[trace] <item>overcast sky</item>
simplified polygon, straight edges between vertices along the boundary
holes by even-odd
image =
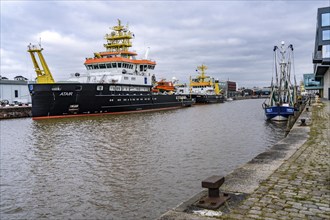
[[[111,32],[109,28],[117,24],[117,19],[121,19],[123,25],[128,23],[130,29],[135,35],[133,42],[133,50],[143,57],[147,47],[150,47],[149,58],[157,62],[155,73],[156,77],[170,79],[175,76],[182,82],[188,81],[189,77],[196,74],[195,70],[198,65],[204,64],[208,66],[207,74],[221,80],[228,80],[236,81],[239,87],[269,86],[273,72],[273,47],[283,41],[294,46],[294,56],[295,72],[298,80],[302,80],[302,74],[313,72],[312,56],[315,40],[317,8],[329,6],[329,0],[280,1],[151,1],[28,1],[11,1],[1,0],[1,75],[11,79],[19,74],[34,80],[35,74],[30,56],[27,52],[28,43],[37,44],[41,37],[41,44],[44,49],[43,54],[56,81],[65,80],[72,73],[85,71],[84,62],[86,57],[92,57],[94,52],[104,51],[104,35]]]

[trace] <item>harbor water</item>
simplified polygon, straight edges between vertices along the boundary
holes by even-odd
[[[209,105],[200,105],[188,108],[167,111],[105,116],[56,119],[34,121],[30,118],[4,120],[0,121],[1,142],[0,191],[0,219],[154,219],[202,190],[200,181],[212,175],[225,175],[234,169],[244,164],[285,136],[285,125],[272,124],[266,121],[261,105],[264,100],[252,99]]]

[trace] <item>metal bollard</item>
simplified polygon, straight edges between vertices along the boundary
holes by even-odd
[[[202,181],[202,187],[204,188],[208,188],[208,196],[214,198],[219,197],[219,188],[224,182],[224,177],[218,176],[212,176]]]
[[[301,121],[300,127],[301,126],[306,126],[306,119],[302,118]]]
[[[211,209],[216,209],[220,207],[224,202],[230,198],[228,194],[226,193],[220,193],[220,189],[219,191],[220,186],[224,183],[225,179],[223,176],[220,176],[214,175],[202,181],[202,187],[208,189],[208,196],[200,200],[197,204],[197,206],[204,208]]]

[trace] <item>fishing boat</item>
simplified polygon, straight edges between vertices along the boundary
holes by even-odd
[[[207,66],[203,65],[197,67],[198,74],[196,78],[191,78],[190,81],[189,86],[186,85],[178,86],[177,90],[177,94],[184,94],[191,98],[195,99],[196,103],[222,103],[224,102],[224,98],[222,94],[219,92],[221,92],[219,84],[219,81],[211,77],[206,75],[205,71],[207,68]]]
[[[94,53],[94,56],[85,60],[84,64],[86,68],[86,72],[81,74],[79,73],[71,74],[70,78],[64,82],[55,82],[53,77],[43,56],[41,45],[37,46],[29,45],[28,50],[31,56],[37,76],[36,83],[32,83],[28,85],[29,90],[32,98],[32,118],[37,119],[55,117],[108,114],[128,112],[159,110],[178,108],[190,106],[194,103],[193,100],[183,95],[159,93],[156,94],[152,92],[152,74],[156,66],[156,62],[148,58],[148,49],[144,58],[138,59],[137,53],[129,50],[132,45],[131,39],[135,36],[132,32],[128,30],[128,25],[123,26],[118,19],[118,24],[112,28],[111,33],[105,35],[106,42],[104,45],[106,51]],[[37,62],[37,54],[40,62]]]
[[[293,71],[294,82],[294,86],[291,82],[291,71],[293,68],[293,47],[291,43],[287,48],[282,40],[280,47],[274,45],[274,61],[275,79],[275,83],[272,76],[271,87],[271,92],[269,98],[263,103],[263,107],[267,120],[282,121],[286,121],[290,115],[294,115],[294,112],[297,111],[296,105],[297,101],[297,89],[295,76]]]

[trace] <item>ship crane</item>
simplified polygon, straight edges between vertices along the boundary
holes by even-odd
[[[40,84],[48,84],[55,83],[54,79],[42,54],[42,52],[43,48],[33,45],[30,44],[28,47],[28,52],[30,53],[37,77],[37,83]],[[39,63],[38,64],[35,54],[36,52],[38,55],[39,60],[42,67],[42,69],[40,68]]]

